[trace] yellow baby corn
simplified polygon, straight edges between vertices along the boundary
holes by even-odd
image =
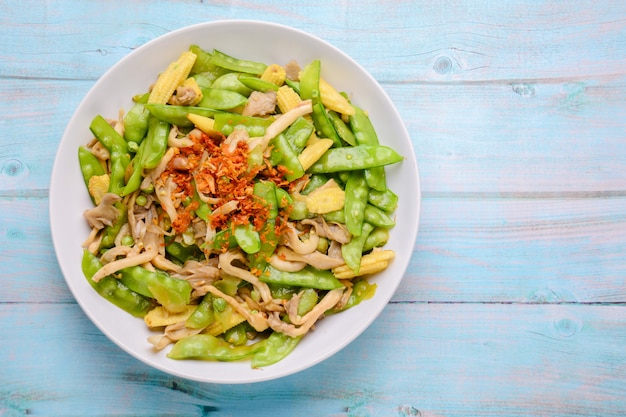
[[[282,86],[286,78],[286,73],[285,69],[281,66],[277,64],[270,64],[265,70],[260,77],[260,79],[265,81],[270,82],[278,86]]]
[[[88,184],[88,188],[89,194],[93,197],[95,205],[99,205],[102,200],[102,198],[108,191],[110,184],[110,176],[107,174],[97,176],[93,176],[89,179]]]
[[[164,72],[160,74],[149,96],[148,103],[162,104],[166,104],[178,86],[186,80],[194,64],[197,57],[192,51],[184,51],[176,61],[172,62]]]
[[[332,86],[323,79],[320,78],[319,82],[320,96],[322,103],[327,109],[336,111],[338,113],[345,115],[352,115],[356,112],[347,99],[343,96]]]
[[[344,207],[345,199],[345,193],[334,180],[331,179],[324,185],[314,190],[309,194],[306,197],[305,203],[310,213],[323,214],[335,211],[340,210]]]
[[[332,270],[336,278],[341,279],[348,279],[364,275],[377,273],[387,268],[389,263],[395,256],[395,252],[391,250],[373,250],[372,252],[362,257],[359,270],[357,275],[349,266],[345,265],[337,267]]]
[[[185,320],[194,312],[197,307],[196,305],[187,305],[183,311],[179,313],[173,313],[169,312],[162,306],[158,306],[149,311],[144,317],[144,320],[147,326],[151,328],[168,326]]]
[[[276,97],[278,106],[281,113],[285,114],[290,110],[296,107],[302,100],[296,91],[286,85],[282,85],[279,89]]]
[[[204,116],[191,113],[187,113],[187,119],[193,123],[196,127],[205,133],[210,133],[208,132],[214,131],[214,119]]]
[[[300,163],[305,171],[313,165],[333,144],[332,140],[327,138],[323,138],[313,142],[306,146],[298,157]]]

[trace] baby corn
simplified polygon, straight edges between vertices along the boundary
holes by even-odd
[[[367,254],[362,257],[358,274],[355,274],[353,270],[346,265],[343,265],[333,269],[333,274],[339,279],[348,279],[364,275],[377,273],[387,268],[388,264],[395,256],[395,252],[391,250],[373,250],[371,253]]]
[[[153,87],[147,103],[166,104],[178,86],[186,80],[195,62],[197,56],[192,51],[184,51],[176,61],[172,62],[164,72],[159,75],[156,82]]]

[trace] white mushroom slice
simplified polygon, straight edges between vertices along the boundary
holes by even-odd
[[[307,265],[305,262],[289,261],[284,260],[279,258],[275,253],[270,258],[269,264],[281,271],[290,272],[296,272],[301,270]]]
[[[91,228],[101,229],[106,226],[110,226],[115,222],[119,215],[119,210],[113,205],[122,200],[119,195],[112,193],[105,193],[102,198],[102,201],[95,207],[84,211],[83,215]]]
[[[238,302],[234,298],[229,296],[213,286],[209,286],[209,292],[216,296],[224,299],[229,304],[240,314],[246,319],[255,330],[260,332],[266,330],[268,327],[267,318],[265,317],[265,313],[259,312],[254,313],[250,311],[247,305]]]
[[[155,234],[147,233],[144,239],[144,251],[135,255],[111,262],[105,265],[96,272],[92,278],[95,283],[107,276],[126,268],[143,264],[151,261],[159,252],[159,245],[158,238]]]
[[[245,259],[241,252],[231,250],[220,254],[219,257],[219,266],[224,273],[245,280],[254,286],[259,292],[263,301],[267,303],[271,302],[272,298],[271,292],[267,284],[259,280],[259,278],[248,270],[234,266],[232,262],[236,260],[243,262]]]
[[[278,257],[287,261],[298,262],[304,262],[318,269],[326,270],[328,269],[332,269],[345,264],[343,258],[340,259],[331,257],[318,251],[303,255],[299,254],[284,246],[279,246],[276,251]]]
[[[284,244],[290,247],[295,252],[299,254],[306,254],[311,253],[316,250],[319,242],[319,237],[315,231],[315,229],[312,229],[307,240],[303,241],[300,240],[298,232],[292,224],[288,223],[286,228],[282,234],[281,238]]]
[[[285,334],[291,337],[296,337],[306,334],[311,328],[325,312],[337,304],[341,298],[344,290],[342,287],[328,292],[316,306],[308,313],[301,317],[297,315],[290,315],[291,324],[284,322],[280,317],[278,313],[270,313],[267,320],[270,327],[274,330]]]

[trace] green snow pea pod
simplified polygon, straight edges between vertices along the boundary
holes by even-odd
[[[288,191],[282,188],[278,187],[276,187],[276,195],[278,206],[279,208],[283,209],[292,206],[294,203],[293,197],[288,193]]]
[[[364,220],[364,215],[368,200],[369,188],[364,175],[363,171],[358,170],[351,172],[345,187],[345,202],[344,207],[346,226],[349,232],[354,236],[360,236]]]
[[[276,192],[276,187],[274,183],[269,181],[259,181],[255,183],[253,190],[254,195],[264,204],[268,211],[268,219],[260,231],[261,249],[257,252],[248,256],[251,267],[260,271],[264,270],[270,257],[272,256],[278,244],[278,237],[275,230],[276,220],[278,213],[278,204]]]
[[[327,175],[323,174],[314,174],[310,176],[310,177],[308,182],[304,188],[301,193],[304,195],[306,195],[323,185],[326,184],[329,179]]]
[[[221,76],[214,81],[210,87],[216,89],[232,91],[244,96],[247,97],[251,94],[253,90],[240,81],[239,76],[241,74],[234,72],[230,72]]]
[[[300,97],[304,100],[311,99],[314,105],[320,101],[319,83],[321,70],[321,64],[320,60],[314,60],[305,66],[300,75],[299,90]]]
[[[203,74],[205,76],[215,79],[223,74],[227,72],[227,70],[212,63],[212,57],[211,53],[203,49],[197,45],[191,45],[189,49],[192,52],[196,55],[196,59],[192,68],[189,75]]]
[[[334,126],[329,118],[327,111],[322,103],[318,101],[318,103],[313,104],[312,109],[313,109],[312,116],[316,130],[318,131],[320,136],[331,139],[333,142],[335,147],[340,147],[342,146],[340,138],[336,131]]]
[[[364,215],[364,220],[374,226],[380,227],[388,229],[395,226],[395,220],[389,216],[386,212],[370,204],[367,204]]]
[[[341,250],[342,255],[347,266],[351,268],[357,275],[360,268],[360,263],[366,239],[374,228],[368,223],[363,223],[361,234],[358,236],[353,236],[350,242],[342,245]]]
[[[128,211],[127,206],[120,201],[114,204],[117,209],[119,213],[117,218],[113,224],[109,226],[106,226],[102,233],[104,233],[99,246],[99,250],[107,249],[113,247],[115,243],[115,239],[119,233],[123,225],[127,223],[128,219]]]
[[[237,225],[235,228],[234,233],[237,243],[242,250],[248,254],[253,254],[258,252],[261,248],[261,240],[259,234],[250,223],[243,225]]]
[[[296,153],[301,153],[314,130],[314,126],[308,121],[304,117],[300,117],[285,131],[285,135],[289,144]]]
[[[285,84],[292,88],[293,90],[299,94],[300,94],[300,83],[301,82],[288,79],[286,79],[285,82]]]
[[[278,91],[279,87],[274,83],[263,80],[258,77],[243,74],[239,74],[238,78],[240,82],[250,89],[262,92],[274,91]]]
[[[301,270],[296,272],[288,272],[279,270],[269,265],[268,265],[259,278],[262,282],[283,285],[311,288],[323,290],[330,290],[343,287],[340,281],[335,277],[331,271],[327,270],[321,270],[308,266]]]
[[[375,294],[377,287],[375,283],[371,284],[365,279],[359,279],[355,281],[354,280],[352,292],[348,299],[347,303],[340,309],[333,308],[325,313],[328,314],[332,314],[344,311],[359,304],[360,303],[365,300],[371,299]]]
[[[126,141],[140,143],[143,141],[148,129],[148,121],[150,113],[143,103],[137,103],[134,104],[125,116],[123,120],[124,126],[124,138]]]
[[[224,340],[229,343],[235,346],[239,346],[244,345],[249,341],[246,334],[246,322],[244,322],[239,324],[232,327],[224,332]]]
[[[298,315],[303,316],[314,308],[317,303],[319,298],[318,294],[316,290],[312,288],[305,288],[302,292],[298,306]]]
[[[268,338],[257,343],[257,349],[252,358],[251,365],[254,368],[258,368],[268,366],[278,362],[290,354],[300,341],[303,336],[291,337],[279,332],[273,332]]]
[[[123,137],[100,115],[96,115],[92,121],[89,127],[92,133],[109,152],[113,152],[115,147],[119,153],[124,154],[128,152],[127,144]]]
[[[78,154],[79,164],[84,181],[86,187],[88,186],[90,178],[94,176],[100,176],[106,174],[105,170],[100,161],[93,153],[83,146],[78,146]]]
[[[214,314],[212,303],[212,296],[209,292],[203,298],[194,311],[188,318],[186,321],[186,327],[193,329],[200,329],[204,328],[210,324],[215,319]]]
[[[202,89],[203,97],[198,104],[198,107],[215,109],[218,110],[226,110],[235,108],[246,103],[247,101],[247,97],[236,92],[224,89],[210,88]]]
[[[366,240],[363,247],[363,251],[364,253],[369,251],[376,247],[380,247],[384,246],[387,242],[389,238],[389,230],[381,227],[376,227],[369,235]]]
[[[170,130],[170,124],[155,117],[150,117],[148,131],[147,135],[144,141],[146,142],[141,165],[142,169],[151,169],[156,167],[159,163],[167,150],[168,144],[168,138]]]
[[[355,113],[349,117],[350,128],[352,129],[357,145],[367,145],[374,146],[379,145],[379,142],[377,134],[369,117],[361,107],[353,106],[355,110]],[[373,167],[365,171],[365,178],[371,188],[380,191],[385,191],[386,187],[386,181],[384,167]]]
[[[370,190],[368,198],[368,202],[374,206],[379,208],[387,212],[393,212],[397,208],[398,200],[398,196],[388,188],[384,191]]]
[[[359,145],[354,147],[348,147],[332,148],[325,152],[320,159],[311,166],[307,172],[312,173],[330,173],[344,171],[360,170],[379,166],[383,166],[393,164],[402,161],[403,157],[390,147],[384,146],[377,146]]]
[[[303,199],[294,200],[289,211],[289,220],[302,220],[310,217],[310,213],[307,208],[306,201]]]
[[[215,109],[195,106],[179,106],[151,103],[146,105],[151,114],[155,117],[165,122],[181,127],[194,127],[193,123],[186,117],[190,113],[196,114],[207,117],[214,117],[219,111]]]
[[[166,356],[172,359],[197,359],[223,361],[235,361],[244,359],[249,357],[259,350],[261,346],[255,345],[234,346],[224,340],[208,334],[199,334],[178,340]]]
[[[169,311],[174,312],[180,312],[189,304],[192,288],[188,282],[182,279],[174,278],[163,272],[159,271],[151,271],[140,266],[135,266],[122,269],[120,281],[132,290],[144,296],[154,298]]]
[[[289,181],[293,181],[303,176],[305,172],[299,161],[298,155],[291,147],[284,133],[280,133],[270,141],[270,145],[273,146],[272,155],[276,154],[274,160],[278,160],[277,164],[283,165],[289,171],[285,174],[285,178]]]
[[[235,129],[241,127],[246,129],[250,137],[260,137],[264,135],[267,127],[274,121],[274,117],[263,118],[250,116],[245,116],[234,113],[223,112],[214,115],[214,128],[222,133],[226,136],[230,135]]]
[[[351,146],[356,146],[357,144],[355,136],[350,128],[335,111],[328,111],[328,117],[334,128],[339,138]]]
[[[273,298],[276,298],[284,300],[288,300],[301,289],[293,286],[283,285],[268,283],[268,287],[269,287]]]
[[[117,279],[112,276],[106,276],[96,283],[91,279],[102,266],[99,259],[87,250],[84,250],[81,265],[83,274],[89,283],[102,297],[123,310],[136,317],[143,317],[152,309],[153,305],[149,299],[131,290]]]
[[[186,246],[179,242],[174,241],[166,244],[165,249],[166,253],[176,261],[181,264],[183,264],[189,260],[200,260],[204,256],[204,252],[196,245],[194,244]]]
[[[267,65],[263,63],[247,60],[239,59],[226,54],[218,50],[214,49],[212,53],[212,57],[210,61],[213,64],[232,71],[260,75],[265,71]]]

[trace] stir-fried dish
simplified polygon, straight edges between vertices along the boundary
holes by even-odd
[[[271,65],[233,57],[217,50],[208,51],[193,45],[160,74],[148,92],[134,96],[132,107],[109,120],[98,114],[89,126],[94,138],[77,151],[87,190],[94,206],[83,213],[91,231],[84,243],[83,271],[91,286],[103,297],[136,317],[142,317],[154,334],[148,339],[157,351],[173,344],[167,356],[174,359],[251,360],[253,367],[267,366],[284,358],[322,318],[343,311],[373,296],[377,285],[368,281],[369,276],[386,269],[395,252],[383,248],[395,223],[393,215],[398,198],[386,185],[385,166],[402,161],[400,154],[380,143],[368,114],[321,77],[321,63],[318,59],[301,68],[297,62]]]

